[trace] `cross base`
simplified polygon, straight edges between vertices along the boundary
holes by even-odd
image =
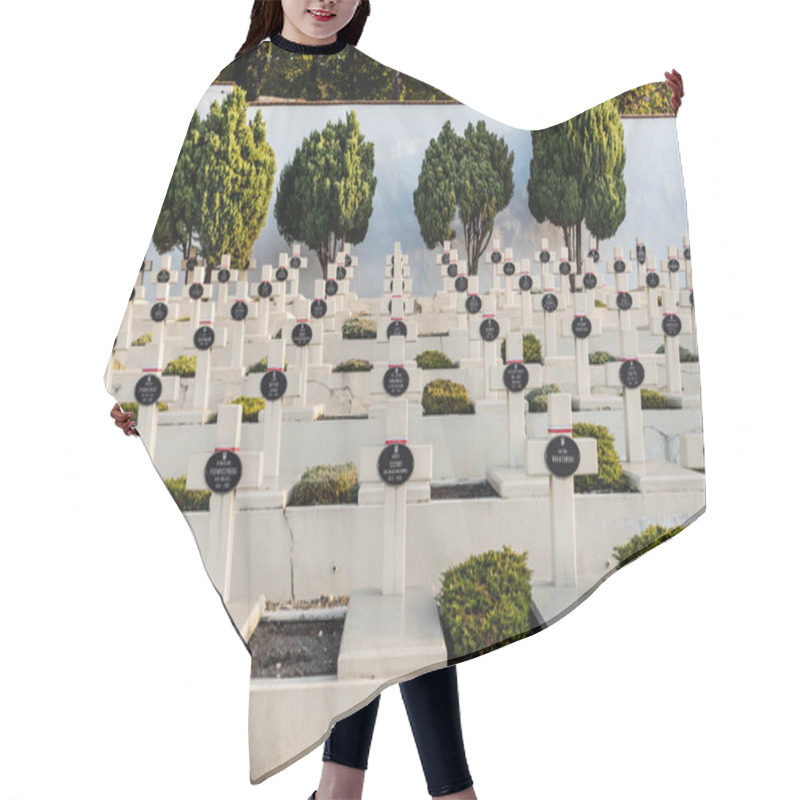
[[[647,461],[643,462],[622,462],[622,471],[635,489],[644,494],[680,492],[705,492],[705,475],[670,463],[659,461]]]
[[[533,476],[527,475],[524,468],[516,468],[505,466],[492,466],[487,468],[486,479],[495,491],[504,499],[517,498],[542,497],[549,495],[549,478],[545,476]]]

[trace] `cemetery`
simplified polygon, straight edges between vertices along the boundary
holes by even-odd
[[[499,634],[498,642],[530,634],[569,613],[623,563],[613,557],[633,538],[658,529],[661,542],[701,514],[705,505],[701,404],[688,237],[655,255],[639,237],[631,249],[609,239],[604,261],[594,241],[583,255],[583,269],[544,238],[519,254],[495,236],[485,253],[484,289],[450,241],[429,256],[438,286],[431,296],[416,294],[402,241],[387,242],[384,263],[369,263],[345,245],[305,295],[300,287],[309,256],[295,243],[273,264],[248,263],[247,269],[232,269],[228,254],[204,281],[205,264],[195,251],[179,265],[168,255],[143,263],[105,373],[106,389],[136,415],[143,444],[191,528],[209,575],[244,643],[252,642],[251,751],[258,775],[295,758],[323,738],[331,720],[362,706],[388,684],[485,650],[446,622],[453,599],[442,588],[487,557],[506,564],[529,593],[517,629]],[[353,282],[360,270],[383,272],[383,296],[357,296]],[[270,719],[279,720],[284,735],[270,738]],[[280,651],[279,634],[290,644]],[[315,606],[317,598],[338,598]]]

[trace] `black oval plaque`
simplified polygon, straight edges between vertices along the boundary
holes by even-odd
[[[231,308],[231,317],[236,321],[242,321],[248,316],[248,307],[246,303],[239,300],[234,303]]]
[[[346,267],[339,265],[336,269],[336,280],[339,281],[345,280],[347,276]]]
[[[285,282],[288,278],[288,270],[284,267],[279,267],[276,271],[275,277],[277,281],[281,282]]]
[[[402,320],[393,320],[387,327],[387,338],[396,335],[405,337],[407,334],[407,328],[405,324]]]
[[[291,268],[295,269],[299,269],[301,265],[301,257],[293,256],[290,260],[289,264]]]
[[[450,254],[449,252],[445,252],[442,256],[442,263],[445,264],[449,264],[450,262]]]
[[[500,332],[500,328],[499,324],[495,318],[487,317],[480,323],[479,330],[482,339],[488,342],[495,341],[498,337]]]
[[[615,273],[624,273],[626,270],[626,263],[623,259],[618,259],[614,261],[613,268]]]
[[[518,284],[521,291],[527,292],[531,290],[533,283],[532,277],[528,274],[524,274],[520,276]]]
[[[579,339],[583,339],[587,337],[591,334],[592,327],[591,320],[585,315],[574,316],[571,327],[574,336]]]
[[[689,296],[689,300],[692,307],[694,307],[694,301],[693,290],[691,290]]]
[[[514,262],[508,260],[503,266],[503,271],[506,276],[514,276],[516,269]]]
[[[196,282],[190,285],[189,291],[189,295],[192,299],[197,300],[203,296],[204,292],[204,288],[202,283]]]
[[[194,334],[193,339],[195,347],[200,350],[207,350],[211,348],[215,340],[215,335],[212,328],[204,325],[197,329]]]
[[[624,387],[632,389],[638,388],[643,383],[645,373],[644,368],[640,361],[636,360],[623,361],[619,371],[619,377],[620,381]]]
[[[571,266],[569,261],[561,261],[559,264],[559,273],[562,275],[566,275],[570,274]]]
[[[660,283],[660,278],[658,274],[654,272],[648,272],[645,279],[646,283],[649,288],[657,288]]]
[[[162,302],[156,302],[151,308],[150,316],[153,321],[158,322],[164,321],[168,315],[168,308],[166,304]]]
[[[685,247],[683,252],[684,258],[684,259],[689,260],[691,260],[690,249],[689,247]]]
[[[338,284],[336,280],[330,279],[326,281],[325,287],[325,291],[327,296],[335,296],[338,292]]]
[[[262,396],[269,401],[276,401],[281,399],[286,394],[288,383],[285,373],[281,370],[270,370],[266,372],[261,381],[260,388]]]
[[[213,492],[223,494],[233,490],[240,481],[242,474],[242,461],[235,452],[224,450],[213,453],[206,462],[204,474],[206,484]]]
[[[169,283],[170,279],[170,274],[169,270],[165,269],[161,269],[157,274],[157,278],[156,279],[158,283]]]
[[[529,375],[527,367],[523,364],[517,362],[506,365],[503,375],[503,382],[507,389],[512,392],[518,392],[525,389],[529,380]]]
[[[539,259],[541,263],[549,263],[550,257],[549,251],[545,250],[542,250],[539,255]]]
[[[218,283],[227,283],[230,281],[231,273],[229,269],[225,268],[220,268],[218,272]]]
[[[401,366],[394,366],[387,369],[384,374],[383,381],[384,390],[391,396],[397,397],[402,395],[408,390],[410,383],[410,377],[406,369]]]
[[[451,278],[455,278],[458,272],[458,266],[455,262],[447,264],[447,275]]]
[[[491,255],[491,262],[494,264],[499,264],[502,259],[502,254],[498,251],[493,251]]]
[[[258,293],[261,298],[267,298],[272,295],[273,289],[271,282],[267,281],[261,281],[258,286]]]
[[[643,264],[646,262],[646,246],[643,244],[636,244],[636,255],[638,263]]]
[[[292,340],[295,345],[301,347],[307,346],[312,341],[313,333],[311,326],[306,323],[297,323],[292,330]]]
[[[673,258],[668,260],[668,264],[667,264],[669,272],[678,272],[680,269],[680,262],[676,259]]]
[[[479,313],[482,307],[482,301],[479,295],[472,294],[468,296],[465,302],[466,309],[470,314],[474,314]]]
[[[558,477],[570,477],[578,470],[580,463],[580,450],[577,444],[571,437],[559,435],[550,440],[545,451],[545,463],[552,474]]]
[[[662,330],[667,336],[674,337],[679,335],[681,331],[682,325],[680,318],[674,314],[665,314],[662,319]]]
[[[616,302],[617,308],[624,311],[631,310],[633,303],[632,295],[628,292],[622,291],[624,292],[617,292]]]
[[[344,265],[347,269],[348,268],[352,266],[352,259],[350,255],[346,254],[344,260]]]
[[[468,287],[468,279],[463,275],[456,278],[455,283],[455,287],[458,292],[465,292]]]
[[[311,315],[316,319],[323,318],[327,312],[327,304],[325,300],[321,299],[315,299],[310,306]]]
[[[139,379],[134,388],[134,393],[136,401],[141,405],[147,406],[155,404],[162,394],[162,383],[159,377],[153,374],[146,374]]]
[[[393,486],[401,485],[408,480],[413,472],[414,466],[413,452],[403,443],[394,443],[386,446],[381,453],[378,460],[378,472],[384,482]]]
[[[553,312],[557,309],[558,305],[558,299],[556,295],[552,293],[547,293],[542,296],[541,305],[545,312]]]
[[[599,261],[600,255],[598,249],[593,248],[588,251],[588,256],[592,261],[596,263]]]
[[[595,273],[585,273],[583,277],[583,282],[584,288],[589,290],[594,289],[597,285],[597,278]]]

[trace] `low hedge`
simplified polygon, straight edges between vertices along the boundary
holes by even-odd
[[[641,409],[663,409],[668,407],[667,402],[667,396],[657,391],[645,388],[640,388],[641,400]]]
[[[440,351],[430,350],[426,350],[415,356],[415,361],[418,368],[423,369],[444,369],[457,368],[458,364],[454,362],[444,353]]]
[[[651,524],[639,534],[635,535],[629,539],[627,543],[613,548],[613,555],[620,566],[630,562],[683,530],[685,526],[680,526],[669,528],[656,524]]]
[[[130,346],[143,346],[152,341],[152,335],[149,331],[132,342]]]
[[[523,361],[526,363],[542,363],[541,341],[532,333],[523,334]],[[501,344],[501,358],[503,363],[506,364],[506,339],[504,338]]]
[[[162,373],[165,376],[171,375],[178,376],[182,378],[191,378],[196,376],[196,370],[197,356],[181,355],[167,364]]]
[[[173,499],[182,512],[193,511],[209,511],[209,507],[211,492],[210,490],[186,490],[186,474],[176,478],[165,478],[164,482]]]
[[[299,482],[293,486],[286,505],[295,506],[330,505],[335,504],[352,504],[357,503],[358,493],[358,474],[355,462],[351,461],[340,465],[330,465],[326,464],[314,466],[306,469],[302,475]]]
[[[528,411],[534,413],[546,413],[547,409],[547,395],[551,393],[555,393],[560,391],[559,387],[555,384],[545,384],[540,387],[536,387],[526,394],[526,399],[528,403]]]
[[[351,359],[350,360],[341,362],[335,366],[332,370],[333,373],[342,372],[356,372],[371,371],[374,365],[366,359]]]
[[[620,359],[606,351],[596,351],[589,354],[589,361],[590,365],[602,365],[611,362],[616,362]]]
[[[695,363],[699,362],[699,356],[693,353],[683,346],[679,346],[679,359],[680,363]],[[657,354],[664,354],[665,348],[663,344],[658,347],[656,351]]]
[[[628,491],[628,482],[622,471],[621,463],[614,444],[615,439],[606,426],[587,423],[573,423],[573,436],[578,437],[591,437],[597,439],[598,472],[594,474],[574,475],[574,490],[578,493]]]
[[[342,326],[342,335],[344,339],[377,339],[377,321],[360,315],[356,315],[345,321]]]
[[[268,368],[268,355],[267,355],[247,368],[246,373],[248,375],[252,373],[265,373]],[[288,360],[284,358],[284,370],[288,370]]]
[[[458,657],[483,652],[527,635],[533,628],[531,616],[532,598],[530,581],[532,572],[527,565],[528,550],[520,554],[504,544],[502,551],[494,550],[472,556],[442,573],[442,586],[437,598],[443,623],[454,651],[451,656]]]
[[[474,413],[474,405],[470,400],[466,386],[447,379],[435,379],[424,386],[422,397],[423,414],[461,414]]]

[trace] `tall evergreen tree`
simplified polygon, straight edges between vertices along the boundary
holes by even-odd
[[[457,213],[462,225],[470,275],[477,275],[481,257],[489,242],[497,214],[508,206],[514,191],[513,170],[514,157],[504,139],[488,131],[482,119],[475,125],[470,121],[462,138],[454,131],[448,119],[437,138],[431,140],[424,157],[416,189],[413,196],[415,211],[426,246],[431,249],[455,238],[452,222]]]
[[[349,110],[345,120],[329,121],[323,131],[313,131],[298,147],[292,161],[285,166],[281,174],[275,204],[274,213],[279,232],[289,244],[300,241],[317,254],[323,276],[328,265],[346,242],[358,245],[366,236],[373,208],[372,203],[376,186],[374,144],[364,139],[354,110]]]

